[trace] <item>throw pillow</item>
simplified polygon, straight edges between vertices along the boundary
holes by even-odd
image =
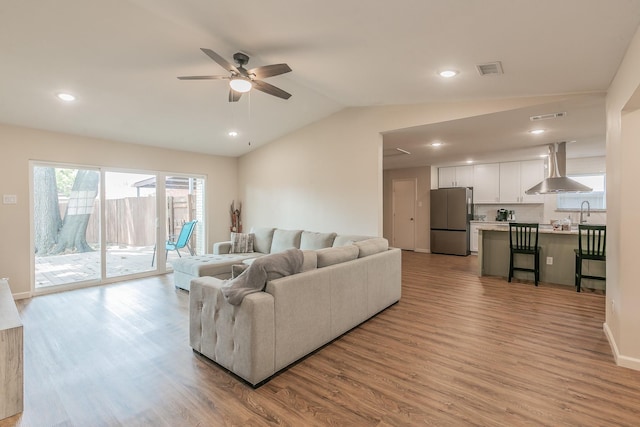
[[[230,253],[253,253],[254,234],[250,233],[239,233],[231,232],[231,248]]]

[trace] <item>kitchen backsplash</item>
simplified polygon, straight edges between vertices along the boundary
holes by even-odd
[[[515,205],[499,204],[494,205],[483,204],[479,205],[474,205],[474,218],[485,215],[485,221],[495,221],[496,217],[496,213],[498,209],[514,210],[517,222],[531,222],[544,224],[548,224],[552,221],[570,217],[573,223],[579,223],[580,212],[566,212],[551,210],[545,211],[545,205],[541,204],[519,204]],[[588,224],[606,224],[606,212],[591,212],[590,216],[586,218]]]
[[[544,205],[508,205],[504,204],[488,205],[483,204],[481,205],[474,205],[475,213],[475,217],[485,215],[487,221],[496,221],[496,214],[498,209],[514,210],[515,212],[516,220],[520,222],[537,222],[541,223],[543,221]]]

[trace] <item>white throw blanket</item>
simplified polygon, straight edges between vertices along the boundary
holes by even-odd
[[[221,290],[227,301],[231,304],[236,305],[240,305],[244,297],[249,294],[262,291],[266,285],[267,281],[301,272],[304,258],[303,253],[300,249],[293,248],[282,252],[268,255],[255,259],[249,268],[233,279],[227,281]]]

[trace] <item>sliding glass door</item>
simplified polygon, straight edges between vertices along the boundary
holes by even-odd
[[[94,168],[64,166],[52,164],[34,163],[32,167],[32,213],[34,252],[33,266],[35,291],[45,292],[53,286],[69,286],[74,287],[112,281],[122,278],[164,273],[171,270],[171,261],[187,255],[205,253],[204,177],[184,176],[134,171],[126,172]],[[185,224],[195,222],[190,238],[184,245],[175,245],[184,227],[184,234],[188,229]]]

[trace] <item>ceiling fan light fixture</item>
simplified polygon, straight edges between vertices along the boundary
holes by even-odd
[[[252,84],[250,80],[243,78],[237,78],[237,77],[230,80],[230,87],[235,91],[240,93],[244,93],[249,92],[252,88]]]

